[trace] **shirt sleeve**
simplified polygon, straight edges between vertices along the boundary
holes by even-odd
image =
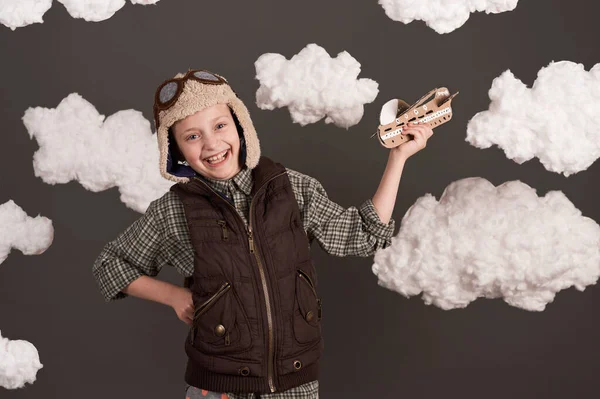
[[[161,252],[161,245],[163,241],[157,223],[155,212],[155,200],[150,205],[143,216],[138,219],[114,240],[105,245],[93,266],[93,275],[106,302],[127,297],[121,290],[142,275],[153,276],[157,275],[165,262]]]
[[[306,204],[308,221],[307,232],[310,242],[316,239],[321,247],[328,253],[335,256],[359,256],[366,257],[374,254],[376,250],[388,247],[391,243],[391,239],[394,231],[395,223],[393,218],[386,224],[380,220],[371,199],[366,200],[359,207],[353,206],[345,208],[329,199],[323,186],[316,179],[309,177],[310,181]]]

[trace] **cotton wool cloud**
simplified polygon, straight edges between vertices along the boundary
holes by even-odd
[[[520,164],[536,157],[547,170],[567,176],[588,169],[600,156],[600,62],[587,72],[583,65],[568,61],[551,63],[539,71],[536,79],[530,89],[508,70],[495,78],[489,91],[490,105],[488,110],[476,114],[468,123],[466,140],[475,147],[484,148],[496,145],[503,150],[507,157]]]
[[[11,340],[2,336],[0,331],[0,386],[7,389],[15,389],[24,387],[26,383],[35,383],[37,372],[44,366],[40,363],[39,354],[35,346],[29,342],[24,340]]]
[[[371,79],[365,78],[357,79],[362,65],[346,51],[341,52],[333,59],[325,49],[313,43],[308,45],[288,61],[282,54],[268,53],[261,55],[255,63],[256,78],[261,83],[256,95],[256,105],[265,111],[287,106],[293,121],[303,126],[317,122],[324,118],[326,123],[333,123],[337,126],[345,128],[355,125],[361,120],[364,112],[364,104],[373,102],[379,92],[378,83]]]
[[[17,205],[13,200],[0,205],[0,265],[7,257],[13,247],[26,255],[37,255],[42,253],[49,248],[53,241],[54,231],[51,220],[45,217],[39,215],[35,217],[28,216],[22,208]]]
[[[494,13],[495,14],[514,10],[518,4],[518,0],[379,0],[378,2],[384,9],[387,16],[393,20],[407,24],[415,20],[422,20],[431,28],[440,34],[450,33],[463,25],[469,18],[471,13],[478,12]]]
[[[0,23],[14,30],[19,27],[26,26],[35,23],[43,23],[43,15],[49,10],[53,3],[52,0],[0,0]],[[125,0],[56,0],[63,4],[69,14],[75,18],[82,18],[87,21],[99,22],[110,18],[127,3]],[[131,0],[131,4],[137,4],[148,5],[157,3],[160,0]]]
[[[17,28],[35,23],[43,23],[43,16],[52,5],[52,0],[0,0],[0,23],[13,30]]]
[[[39,107],[27,109],[23,117],[23,121],[31,137],[36,139],[40,148],[33,155],[34,174],[48,184],[67,183],[73,180],[77,181],[88,190],[96,192],[105,190],[115,186],[119,188],[120,198],[129,208],[141,213],[145,212],[150,203],[168,191],[172,183],[161,176],[159,172],[159,154],[156,136],[152,133],[149,121],[137,110],[122,110],[106,118],[98,112],[94,106],[76,93],[72,93],[62,100],[57,108],[51,109]]]
[[[581,213],[561,191],[551,191],[541,198],[536,194],[536,190],[519,181],[510,181],[496,187],[484,178],[473,177],[451,183],[444,191],[439,201],[430,194],[419,198],[403,218],[398,234],[394,236],[389,247],[377,251],[374,257],[373,271],[378,277],[379,285],[408,297],[422,294],[425,304],[432,304],[443,309],[463,308],[479,297],[501,298],[510,305],[530,311],[542,311],[548,303],[552,302],[557,292],[570,287],[583,291],[587,285],[595,284],[600,273],[600,225]]]

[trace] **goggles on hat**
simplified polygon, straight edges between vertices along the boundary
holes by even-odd
[[[188,72],[182,77],[168,79],[161,84],[156,90],[154,104],[154,113],[155,123],[158,128],[158,119],[159,111],[170,108],[177,100],[183,91],[184,83],[188,80],[195,80],[205,84],[211,84],[215,85],[228,84],[226,79],[214,73],[204,70],[188,70]]]

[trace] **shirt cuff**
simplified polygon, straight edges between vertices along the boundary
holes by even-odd
[[[380,219],[373,204],[372,199],[368,199],[359,206],[358,210],[360,215],[364,221],[365,230],[372,235],[379,239],[390,240],[393,234],[395,226],[395,221],[392,217],[387,224],[383,223]]]
[[[144,274],[139,271],[139,270],[129,265],[125,262],[117,258],[105,260],[102,265],[94,270],[94,276],[102,294],[106,302],[126,298],[128,295],[121,291],[126,288],[129,284]]]

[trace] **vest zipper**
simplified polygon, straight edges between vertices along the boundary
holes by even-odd
[[[230,282],[225,282],[219,289],[216,293],[203,303],[195,310],[194,315],[194,321],[203,314],[204,314],[211,304],[221,297],[223,294],[231,288]]]
[[[318,314],[317,313],[318,320],[321,320],[322,316],[322,305],[321,301],[318,296],[314,285],[312,281],[308,275],[303,271],[298,269],[298,273],[301,278],[308,284],[312,291],[315,297],[317,302],[317,306]]]
[[[274,353],[273,346],[273,328],[270,299],[263,266],[257,253],[254,248],[252,228],[249,222],[248,228],[250,251],[254,255],[258,265],[266,303],[267,313],[269,341],[268,375],[269,386],[272,393],[276,391],[273,380],[273,357]],[[251,204],[251,211],[252,209],[252,202]]]
[[[271,303],[266,279],[264,269],[257,252],[255,251],[253,235],[251,223],[253,214],[252,212],[256,195],[268,182],[286,173],[287,172],[283,172],[272,177],[268,180],[264,182],[262,186],[257,189],[254,196],[251,201],[249,213],[249,217],[247,229],[248,240],[250,253],[254,255],[258,265],[266,308],[267,313],[268,331],[268,344],[269,348],[268,359],[268,382],[271,393],[276,392],[276,388],[274,382],[274,372],[273,368],[274,358],[274,346],[273,325],[271,309]],[[200,179],[196,177],[193,178],[201,182],[212,191],[216,194],[231,207],[232,207],[236,216],[241,219],[241,217],[237,212],[235,206],[216,193],[210,186]]]
[[[317,296],[317,294],[311,279],[310,278],[306,273],[301,270],[298,270],[298,273],[301,278],[307,283],[308,283],[315,296],[316,298]]]

